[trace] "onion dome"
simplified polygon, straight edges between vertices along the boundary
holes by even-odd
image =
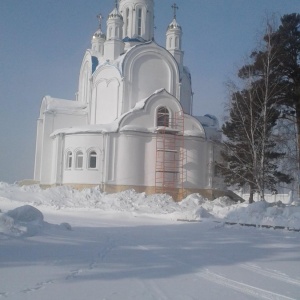
[[[102,32],[102,15],[100,14],[98,14],[97,17],[99,24],[99,26],[96,32],[94,33],[92,38],[95,39],[99,38],[97,39],[99,39],[103,38],[101,39],[106,39],[106,35]]]
[[[106,35],[102,32],[100,28],[93,34],[93,39],[96,38],[101,38],[106,39]]]
[[[175,29],[182,30],[181,26],[179,25],[175,18],[174,18],[172,22],[169,24],[168,29],[168,30]]]

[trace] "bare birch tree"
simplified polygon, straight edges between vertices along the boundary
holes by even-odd
[[[242,67],[239,72],[239,76],[242,80],[244,84],[243,89],[232,91],[230,116],[228,121],[222,127],[226,139],[224,142],[224,149],[222,153],[225,163],[219,164],[219,168],[221,172],[225,177],[225,182],[230,185],[236,184],[239,186],[248,186],[250,191],[250,197],[249,202],[253,202],[253,196],[254,192],[258,192],[263,201],[265,190],[276,191],[276,187],[279,182],[290,182],[291,178],[278,170],[278,160],[284,156],[283,152],[276,151],[276,141],[273,136],[273,131],[276,125],[280,115],[278,108],[278,104],[281,99],[284,87],[281,81],[276,79],[274,71],[277,52],[271,43],[271,39],[273,32],[272,26],[268,23],[266,27],[265,40],[264,46],[261,50],[253,52],[251,56],[253,62]]]

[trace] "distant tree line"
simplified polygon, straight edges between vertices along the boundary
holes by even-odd
[[[229,116],[222,127],[224,138],[221,154],[224,162],[216,164],[224,178],[227,185],[234,185],[240,187],[248,187],[250,194],[249,203],[253,202],[253,194],[257,192],[263,201],[265,191],[276,192],[279,183],[290,183],[294,179],[290,172],[292,168],[296,169],[299,177],[300,150],[300,14],[295,13],[282,16],[280,25],[276,27],[267,19],[264,36],[258,49],[252,52],[249,58],[250,61],[240,68],[238,75],[241,84],[230,84],[230,96]]]

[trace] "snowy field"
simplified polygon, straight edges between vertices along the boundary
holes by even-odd
[[[300,230],[300,207],[278,203],[235,204],[226,198],[220,198],[210,202],[197,195],[192,195],[180,203],[174,203],[167,195],[158,195],[148,196],[129,191],[111,195],[106,195],[96,188],[79,192],[66,187],[58,187],[42,191],[38,186],[20,187],[0,182],[0,298],[11,299],[51,300],[55,299],[90,300],[138,299],[153,300],[228,299],[232,300],[249,299],[300,299],[300,232],[283,229],[270,229],[227,224],[224,222],[277,226]]]

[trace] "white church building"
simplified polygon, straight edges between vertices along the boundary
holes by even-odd
[[[219,158],[219,150],[216,141],[222,139],[216,118],[210,115],[199,117],[192,115],[193,96],[191,74],[183,62],[182,37],[182,29],[176,19],[176,5],[174,4],[174,18],[166,30],[166,47],[159,46],[154,39],[154,0],[119,0],[107,18],[106,33],[102,31],[101,16],[99,16],[99,27],[92,37],[91,48],[86,51],[80,68],[78,92],[74,101],[47,96],[43,99],[37,124],[37,131],[34,180],[44,186],[69,185],[78,188],[100,186],[104,192],[117,192],[128,189],[134,189],[138,192],[155,193],[168,193],[179,200],[189,193],[198,192],[207,197],[212,198],[219,196],[223,187],[222,180],[215,175],[214,164]]]

